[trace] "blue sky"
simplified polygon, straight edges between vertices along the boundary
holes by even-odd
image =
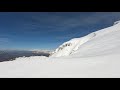
[[[0,12],[0,49],[48,49],[52,50],[56,48],[61,44],[64,42],[73,38],[80,37],[92,32],[100,29],[105,28],[112,25],[115,21],[120,20],[120,12]]]

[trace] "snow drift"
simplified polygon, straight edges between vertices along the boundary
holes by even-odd
[[[113,26],[97,31],[80,38],[75,38],[71,40],[64,43],[57,48],[50,57],[39,57],[41,56],[35,57],[24,57],[16,58],[16,60],[14,61],[4,62],[0,63],[0,77],[27,77],[25,78],[34,77],[32,78],[41,77],[46,77],[44,78],[50,77],[54,78],[55,77],[70,77],[74,78],[79,77],[90,77],[94,78],[99,77],[99,78],[104,77],[104,78],[109,77],[120,77],[120,31],[120,21],[116,21]]]

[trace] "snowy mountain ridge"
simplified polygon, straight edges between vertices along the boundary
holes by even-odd
[[[113,33],[118,34],[116,33],[114,33],[119,31],[120,31],[118,28],[120,28],[120,21],[116,21],[113,25],[113,26],[103,29],[99,30],[95,32],[93,32],[83,37],[79,38],[75,38],[68,41],[59,46],[53,53],[51,56],[51,57],[55,57],[68,56],[77,52],[80,54],[81,51],[82,54],[81,50],[83,50],[84,46],[83,48],[79,48],[81,47],[85,44],[89,43],[89,40],[91,43],[92,39],[93,39],[93,40],[97,38],[104,38],[105,35],[107,35],[107,36],[111,34],[111,33],[113,34],[115,34]],[[105,41],[103,44],[104,46]],[[113,37],[108,37],[111,38]],[[98,40],[97,42],[99,42]],[[79,50],[80,52],[78,52]]]
[[[80,46],[90,40],[96,36],[96,34],[94,33],[90,33],[92,34],[89,34],[86,36],[79,38],[75,38],[68,41],[59,46],[55,51],[54,53],[53,51],[53,55],[50,56],[52,57],[58,57],[63,56],[67,56],[74,53],[74,52],[78,50]]]

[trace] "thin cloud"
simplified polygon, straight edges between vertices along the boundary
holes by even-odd
[[[61,24],[56,27],[52,30],[50,31],[66,31],[72,29],[70,28],[81,27],[87,27],[88,25],[92,25],[93,26],[97,24],[102,23],[110,24],[114,22],[115,21],[120,19],[120,12],[97,12],[95,13],[94,13],[86,17],[82,17],[81,19],[81,17],[78,13],[78,17],[76,17],[68,18],[63,21],[62,22]]]
[[[7,38],[0,38],[0,43],[8,43],[9,41],[9,39]]]
[[[88,25],[92,25],[97,24],[101,22],[105,23],[103,22],[107,23],[112,23],[116,20],[120,19],[120,12],[97,12],[92,15],[88,17],[83,19],[82,23]],[[112,22],[110,22],[110,21],[111,21]]]
[[[116,20],[120,19],[120,12],[99,12],[89,13],[88,12],[89,16],[85,16],[81,13],[69,13],[65,12],[65,13],[37,13],[37,14],[32,16],[24,17],[24,19],[26,22],[25,24],[24,22],[23,28],[24,32],[28,32],[32,33],[33,31],[33,33],[38,32],[41,30],[43,30],[47,29],[47,32],[45,33],[54,32],[59,32],[70,31],[70,30],[75,28],[77,27],[81,28],[83,27],[94,26],[99,23],[106,23],[110,24],[114,22]],[[73,16],[68,16],[72,14],[73,14]]]

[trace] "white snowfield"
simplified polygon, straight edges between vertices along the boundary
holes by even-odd
[[[64,43],[54,51],[52,55],[49,57],[42,57],[38,56],[30,57],[20,57],[13,61],[1,62],[0,65],[0,77],[14,78],[18,77],[19,78],[120,78],[120,22],[118,21],[116,22],[115,22],[113,26],[94,32],[84,37],[78,38],[76,38]]]

